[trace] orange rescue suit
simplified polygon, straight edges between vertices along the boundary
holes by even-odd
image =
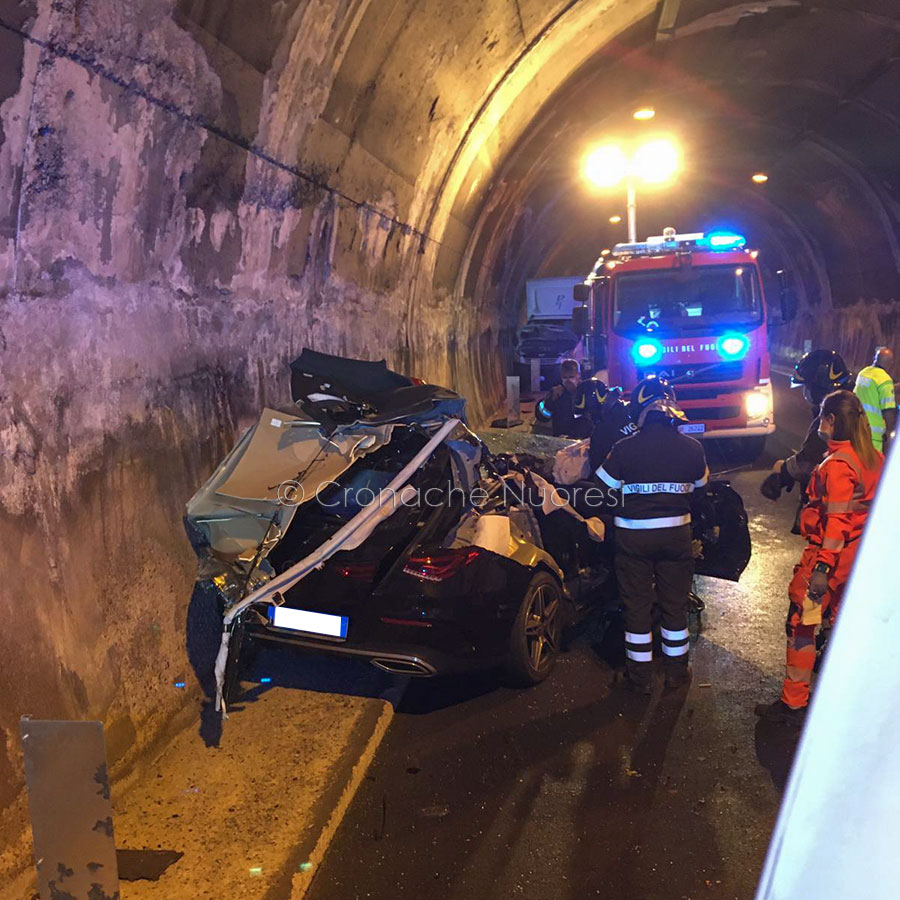
[[[829,441],[827,456],[813,471],[808,487],[809,504],[801,511],[800,523],[801,533],[808,542],[788,589],[790,601],[786,625],[787,639],[787,663],[781,699],[790,707],[799,708],[808,705],[811,678],[816,659],[816,639],[823,623],[832,624],[837,613],[881,474],[884,458],[880,453],[877,468],[865,470],[849,441]],[[818,600],[808,597],[808,585],[814,566],[821,561],[831,567],[826,593]]]

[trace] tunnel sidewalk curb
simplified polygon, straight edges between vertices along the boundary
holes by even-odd
[[[299,846],[296,853],[290,892],[283,900],[302,900],[308,891],[329,847],[361,784],[389,727],[394,715],[394,705],[385,699],[380,707],[374,706],[364,715],[356,727],[353,737],[344,751],[338,770],[347,776],[338,776],[320,801],[316,813],[316,823],[309,838]]]

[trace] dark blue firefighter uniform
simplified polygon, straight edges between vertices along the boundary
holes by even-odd
[[[615,443],[596,475],[608,486],[622,491],[623,506],[614,521],[616,549],[615,564],[620,596],[625,608],[626,665],[630,680],[637,685],[649,686],[652,655],[652,620],[654,603],[660,608],[662,647],[668,670],[688,663],[689,638],[686,602],[692,585],[694,567],[690,516],[691,494],[707,485],[709,472],[701,443],[677,431],[673,424],[652,413],[639,432]]]

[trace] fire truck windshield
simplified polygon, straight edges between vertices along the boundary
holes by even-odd
[[[614,291],[614,310],[613,327],[616,332],[626,335],[649,334],[674,335],[730,326],[758,325],[762,316],[762,302],[757,273],[754,266],[717,265],[713,266],[696,266],[673,269],[618,273],[613,277]]]

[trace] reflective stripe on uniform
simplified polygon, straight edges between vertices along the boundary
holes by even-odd
[[[626,648],[626,657],[632,661],[641,662],[652,662],[652,651],[636,651]]]
[[[686,628],[680,630],[674,631],[667,630],[666,628],[661,628],[661,634],[664,641],[675,642],[685,640],[689,638],[689,630]]]
[[[813,656],[812,661],[813,665],[808,667],[803,666],[789,665],[786,666],[786,676],[790,681],[805,682],[810,682],[812,676],[815,657]]]
[[[855,481],[852,500],[848,501],[841,501],[823,502],[823,498],[812,497],[809,505],[822,511],[825,515],[849,512],[865,512],[869,510],[871,501],[864,499],[866,491],[861,466],[855,456],[843,451],[836,451],[825,458],[818,468],[823,468],[829,461],[843,461],[854,471]]]
[[[832,551],[839,551],[843,549],[845,545],[845,541],[841,538],[833,538],[825,537],[821,545],[822,549]]]
[[[624,492],[626,495],[631,494],[657,494],[661,493],[678,494],[692,493],[695,486],[693,482],[655,482],[653,483],[629,483],[624,485]]]
[[[621,489],[624,483],[620,480],[614,479],[605,469],[602,465],[601,467],[596,470],[596,475],[606,484],[611,488],[616,489]]]
[[[881,407],[866,403],[862,402],[861,406],[868,412],[880,415],[881,411]]]
[[[863,477],[863,473],[860,465],[856,457],[842,450],[838,450],[828,455],[823,461],[822,466],[831,461],[842,461],[846,463],[853,469],[854,473],[857,477],[858,482],[862,483]]]
[[[633,633],[625,631],[625,640],[627,643],[642,644],[647,644],[652,643],[652,633]]]
[[[689,644],[686,642],[679,646],[674,646],[664,643],[662,647],[664,655],[671,657],[676,657],[688,654],[689,650]]]
[[[618,527],[635,530],[651,529],[675,527],[691,523],[691,518],[690,514],[685,514],[680,516],[640,519],[631,519],[620,517],[614,517],[614,524]]]
[[[699,479],[694,482],[694,486],[697,488],[701,488],[705,486],[708,482],[709,476],[709,471],[708,466],[704,472],[703,476]]]

